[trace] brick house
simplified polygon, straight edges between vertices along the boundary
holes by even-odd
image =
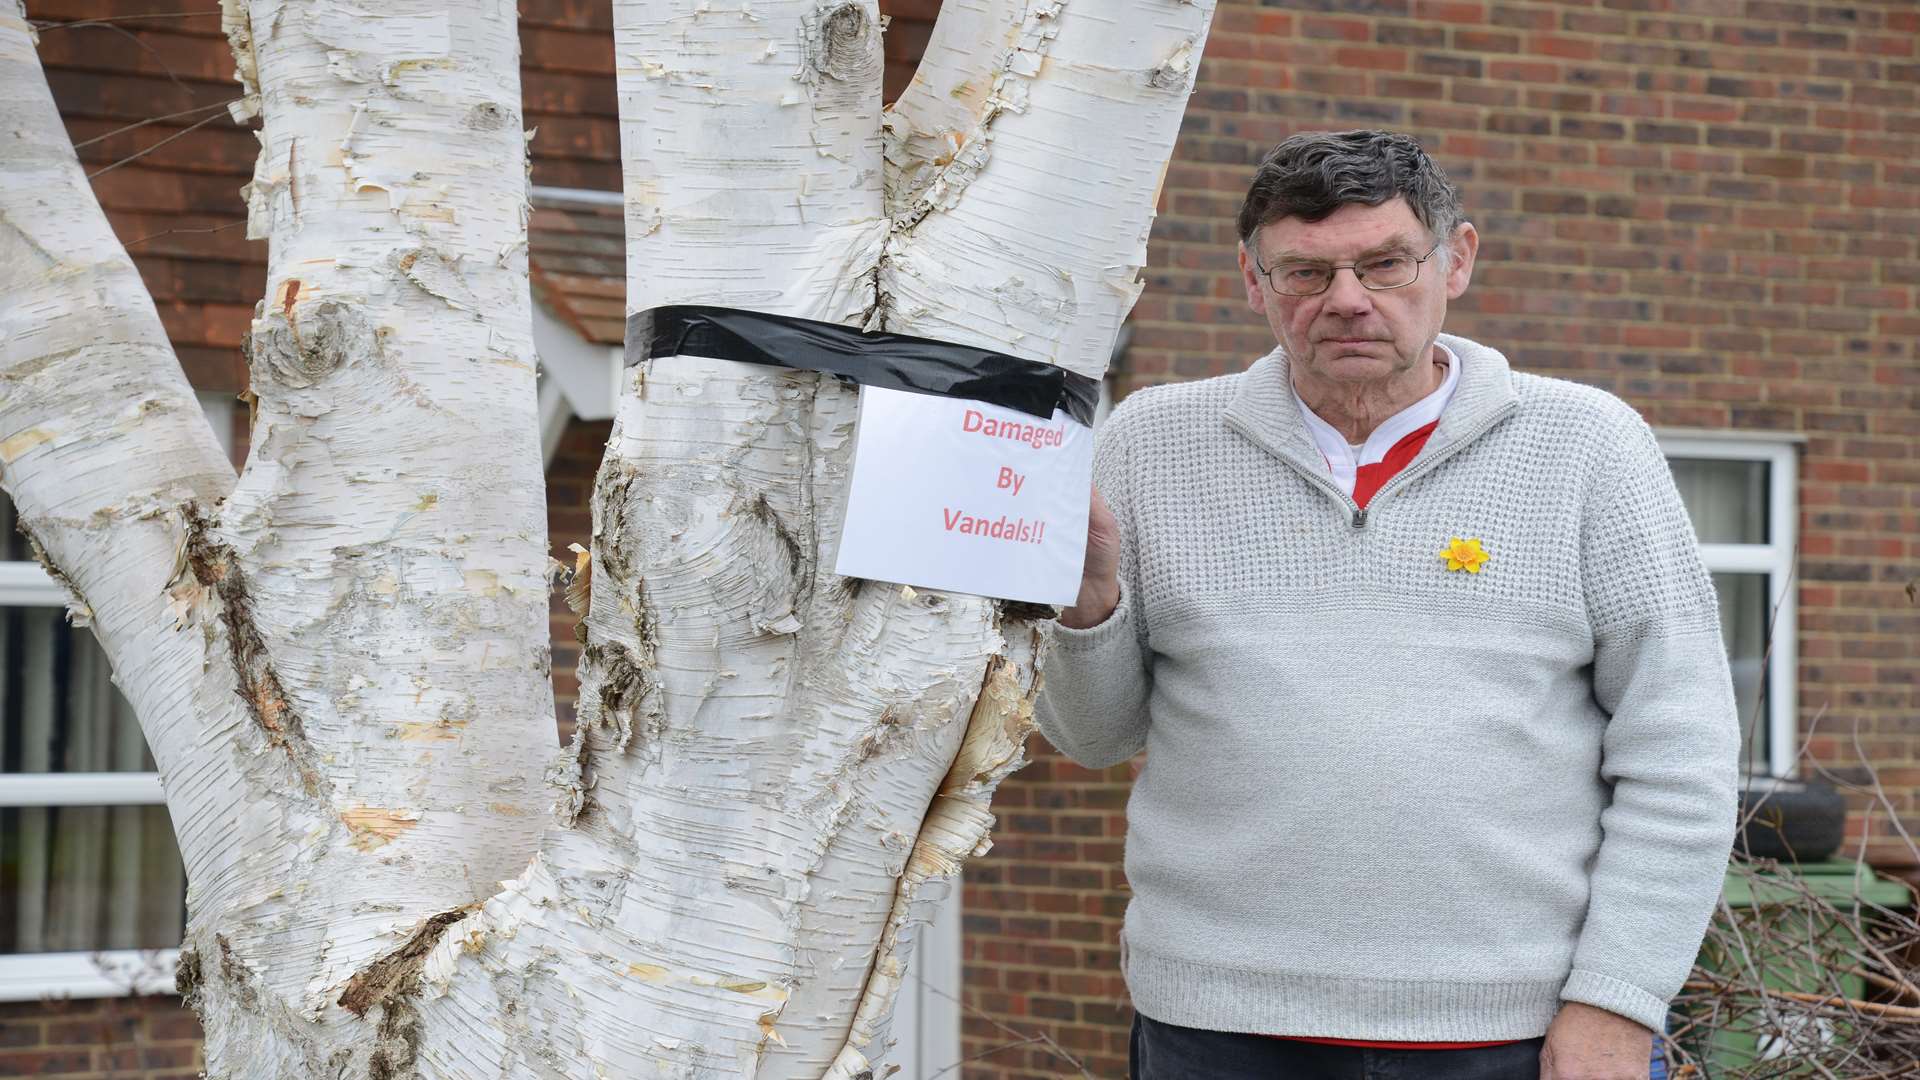
[[[1237,371],[1272,343],[1240,298],[1230,221],[1257,156],[1288,133],[1376,125],[1417,134],[1459,184],[1484,243],[1475,284],[1450,315],[1449,328],[1500,348],[1521,368],[1603,386],[1635,404],[1662,433],[1716,576],[1757,777],[1822,768],[1855,783],[1877,775],[1885,802],[1856,796],[1848,834],[1878,867],[1920,879],[1920,867],[1894,827],[1920,824],[1920,446],[1920,7],[1895,0],[1223,0],[1155,224],[1148,284],[1109,382],[1116,397],[1143,384]],[[196,1027],[169,997],[113,998],[169,981],[138,953],[177,941],[177,887],[163,866],[126,867],[116,852],[168,843],[157,788],[81,634],[67,632],[16,546],[0,552],[0,999],[0,1075],[187,1077],[196,1071]],[[1123,1076],[1128,1012],[1115,946],[1126,890],[1120,867],[1129,770],[1084,771],[1035,739],[1032,764],[1001,789],[995,851],[969,867],[958,920],[945,916],[910,1010],[923,1040],[905,1076],[928,1075],[967,1056],[966,1077],[1051,1077],[1076,1071],[1031,1035],[1044,1033],[1097,1077]],[[217,109],[236,92],[212,0],[203,15],[46,30],[41,53],[73,134],[91,170],[152,148],[94,183],[141,268],[190,377],[244,456],[239,341],[264,286],[263,250],[236,229],[256,143]],[[554,551],[589,534],[586,495],[608,427],[623,291],[610,16],[602,1],[524,0],[522,33],[527,119],[535,137],[533,255]],[[896,93],[923,47],[938,0],[890,0],[888,88]],[[85,763],[34,756],[42,700],[65,702],[65,723],[99,730]],[[29,16],[54,23],[150,11],[131,0],[33,0]],[[574,687],[571,616],[555,610],[555,676],[566,720]],[[74,836],[107,838],[63,865],[48,854]],[[141,912],[110,901],[129,883],[160,902]],[[48,875],[61,866],[90,866],[93,877],[64,885]],[[174,112],[184,115],[107,137],[127,124]],[[93,904],[85,924],[54,915]]]

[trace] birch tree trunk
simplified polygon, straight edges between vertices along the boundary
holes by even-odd
[[[117,684],[140,708],[146,738],[161,769],[187,872],[193,882],[216,882],[236,864],[229,831],[242,819],[235,756],[207,752],[207,746],[231,740],[241,755],[255,751],[227,664],[203,672],[203,660],[224,646],[220,625],[202,620],[177,579],[191,522],[227,497],[235,478],[172,351],[146,289],[94,198],[45,82],[19,0],[0,0],[0,199],[0,480],[16,507],[20,526],[48,572],[70,592],[68,611],[76,625],[91,625],[111,660]],[[175,625],[197,625],[201,633],[173,633]]]
[[[697,1026],[669,1007],[637,1013],[627,1036],[637,1051],[734,1076],[866,1076],[880,1055],[913,924],[925,920],[928,880],[950,877],[986,843],[992,788],[1022,760],[1043,633],[1034,620],[980,597],[932,594],[833,576],[858,395],[830,377],[691,357],[662,357],[640,369],[621,403],[595,491],[594,587],[581,677],[583,789],[607,808],[562,838],[572,866],[632,865],[632,881],[588,921],[669,1000],[672,986],[718,987]],[[1023,0],[947,0],[921,71],[881,128],[879,14],[873,3],[787,0],[731,10],[697,0],[615,0],[628,234],[628,312],[683,302],[732,306],[936,337],[1102,374],[1121,320],[1137,296],[1152,211],[1211,13],[1211,5],[1138,0],[1077,4]]]
[[[1021,761],[1046,633],[1034,609],[834,575],[858,395],[830,377],[688,356],[654,357],[631,372],[597,482],[577,738],[541,782],[553,720],[547,677],[545,549],[525,264],[526,187],[513,7],[504,0],[223,0],[249,107],[263,112],[262,154],[248,194],[252,232],[269,240],[269,291],[252,326],[253,454],[237,483],[198,447],[63,509],[58,479],[178,440],[155,414],[72,389],[77,372],[123,382],[150,366],[154,385],[113,400],[174,400],[185,391],[147,304],[140,335],[92,336],[0,351],[0,385],[44,380],[0,403],[1,478],[91,607],[159,757],[192,879],[184,982],[207,1024],[209,1076],[848,1078],[883,1075],[888,1019],[915,927],[967,856],[986,850],[991,792]],[[983,346],[1097,376],[1140,286],[1148,224],[1213,6],[1205,0],[948,0],[917,79],[890,112],[880,110],[881,18],[873,0],[615,0],[632,314],[675,303],[733,306]],[[43,201],[89,207],[91,225],[24,237],[9,173],[0,244],[90,257],[120,276],[109,299],[134,324],[144,299],[90,199],[41,88],[36,142],[65,153]],[[0,293],[0,319],[57,323],[77,294],[50,269]],[[39,81],[18,20],[0,23],[0,78]],[[112,553],[95,518],[144,538]]]

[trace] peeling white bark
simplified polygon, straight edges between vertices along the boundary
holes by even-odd
[[[831,378],[683,356],[652,359],[630,382],[599,478],[575,794],[580,828],[550,837],[530,889],[540,900],[474,919],[482,959],[489,970],[519,970],[551,946],[537,933],[562,911],[576,947],[614,959],[588,979],[561,965],[548,978],[596,1001],[627,1000],[622,1028],[583,1030],[572,1003],[529,980],[515,989],[555,1004],[529,1021],[543,1052],[564,1073],[646,1060],[668,1075],[847,1078],[874,1074],[926,880],[951,876],[986,843],[992,788],[1020,762],[1042,643],[1035,622],[982,598],[925,594],[832,576],[857,395]],[[615,4],[629,227],[629,311],[676,303],[720,304],[947,338],[1101,373],[1120,320],[1137,296],[1148,224],[1212,6],[1136,0],[1083,13],[1056,3],[956,3],[943,12],[934,58],[887,121],[884,162],[877,118],[880,58],[872,4],[794,0],[734,9],[693,0]]]
[[[231,758],[208,750],[239,734],[242,716],[226,664],[223,629],[177,599],[191,507],[212,508],[232,488],[235,476],[179,367],[148,294],[93,196],[41,72],[32,35],[18,0],[0,0],[0,480],[49,571],[69,589],[72,621],[92,627],[112,661],[118,686],[136,704],[162,772],[188,875],[195,882],[217,881],[236,861],[229,841],[242,803]]]
[[[1118,328],[1140,293],[1153,212],[1211,19],[1213,3],[1176,0],[945,0],[925,60],[887,119],[890,209],[897,231],[880,284],[889,306],[888,329],[998,349],[1063,366],[1096,379],[1103,375]]]
[[[248,96],[241,111],[262,113],[261,154],[248,194],[250,235],[269,240],[268,295],[256,312],[249,348],[255,407],[252,455],[229,501],[204,537],[209,588],[247,650],[234,656],[252,721],[267,731],[274,752],[241,760],[247,783],[276,795],[254,812],[277,818],[277,836],[195,904],[189,943],[197,955],[211,1071],[228,1076],[293,1075],[336,1054],[377,1074],[407,1075],[408,1048],[375,1046],[368,1029],[402,1026],[388,969],[444,913],[478,903],[525,869],[546,816],[541,771],[551,750],[545,527],[525,243],[527,208],[515,6],[503,0],[363,4],[342,0],[226,0],[226,21]]]
[[[597,482],[577,742],[540,784],[550,734],[544,528],[525,266],[525,174],[512,6],[503,0],[224,0],[247,104],[264,115],[261,158],[248,194],[252,232],[270,240],[269,293],[253,324],[254,456],[222,507],[186,514],[189,495],[212,507],[232,479],[120,474],[120,483],[167,489],[149,544],[166,565],[124,588],[95,583],[129,633],[128,663],[173,663],[179,685],[130,689],[157,748],[184,839],[228,831],[224,855],[189,856],[194,911],[183,975],[208,1024],[210,1076],[861,1078],[885,1074],[888,1020],[928,889],[987,847],[992,790],[1022,759],[1044,636],[1036,609],[834,576],[858,395],[830,377],[686,356],[655,358],[631,375]],[[1156,0],[949,0],[923,71],[892,114],[882,117],[880,20],[874,0],[615,0],[632,312],[677,302],[734,306],[982,345],[1097,375],[1139,287],[1144,238],[1212,5]],[[47,424],[113,424],[94,400],[40,385],[27,412],[0,400],[3,446]],[[3,463],[9,489],[82,438],[56,434]],[[196,632],[170,661],[150,608],[168,602]],[[30,378],[41,353],[0,352],[0,380]],[[102,539],[76,525],[75,560],[97,562]],[[48,312],[71,311],[74,293],[49,285]]]

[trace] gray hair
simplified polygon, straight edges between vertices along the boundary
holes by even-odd
[[[1397,197],[1405,198],[1416,218],[1444,244],[1464,218],[1457,189],[1414,139],[1400,133],[1372,130],[1299,134],[1282,141],[1260,163],[1238,215],[1239,239],[1252,250],[1254,235],[1261,227],[1291,216],[1310,222],[1321,221],[1347,204],[1382,205]]]

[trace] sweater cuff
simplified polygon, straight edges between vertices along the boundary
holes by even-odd
[[[1605,1010],[1630,1019],[1656,1033],[1664,1031],[1669,1002],[1637,986],[1611,976],[1587,970],[1574,969],[1560,992],[1562,1001],[1577,1002]]]
[[[1071,653],[1088,653],[1098,651],[1124,633],[1131,634],[1129,623],[1130,595],[1125,579],[1119,581],[1119,593],[1115,608],[1106,620],[1092,627],[1082,629],[1072,628],[1056,621],[1054,629],[1054,648]]]

